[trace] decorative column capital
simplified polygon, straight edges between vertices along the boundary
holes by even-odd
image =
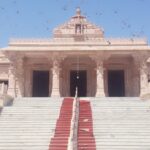
[[[136,53],[135,55],[135,52],[132,56],[134,60],[134,65],[140,70],[138,71],[142,71],[146,73],[148,71],[147,62],[148,57],[149,59],[149,55],[146,54],[148,53]]]
[[[12,63],[16,63],[24,60],[25,57],[24,54],[12,53],[8,53],[7,55],[10,62]]]
[[[88,56],[95,62],[97,66],[101,66],[102,65],[104,61],[108,60],[110,58],[111,54],[107,54],[103,52],[99,52],[101,53],[98,53],[94,55],[93,55]]]
[[[149,56],[150,55],[146,52],[147,53],[141,52],[137,52],[139,53],[134,53],[132,56],[134,60],[134,64],[139,68],[140,76],[140,94],[141,96],[147,94],[149,92],[147,86],[148,88],[148,71],[147,60]]]
[[[137,52],[139,53],[134,53],[132,54],[132,58],[133,58],[135,63],[139,63],[142,64],[145,63],[143,64],[147,63],[147,61],[150,56],[150,54],[146,52],[144,53],[145,52],[141,53],[143,52]]]
[[[48,61],[48,62],[52,63],[57,61],[59,64],[68,56],[64,54],[61,54],[57,52],[58,53],[53,53],[49,55],[46,56],[46,57]]]
[[[56,60],[55,62],[54,60],[52,69],[53,75],[59,75],[59,73],[61,69],[60,70],[60,65]]]
[[[104,66],[97,66],[96,71],[97,69],[97,75],[100,74],[104,75],[102,74],[104,74],[104,70],[106,70],[102,67]]]

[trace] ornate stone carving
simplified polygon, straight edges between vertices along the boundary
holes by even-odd
[[[140,94],[141,96],[146,94],[149,93],[149,89],[147,88],[148,86],[148,71],[147,60],[149,56],[146,52],[144,53],[142,53],[134,54],[133,59],[134,57],[134,63],[137,68],[139,68],[140,78]]]
[[[53,60],[52,73],[52,92],[51,96],[60,96],[60,90],[59,86],[60,82],[60,76],[59,78],[60,72],[60,61],[61,60],[57,59],[56,55],[54,58],[53,56]]]
[[[105,96],[104,89],[104,68],[103,64],[106,57],[102,57],[103,55],[103,53],[99,53],[99,54],[91,56],[90,57],[91,59],[95,61],[96,65],[96,70],[95,68],[96,71],[97,79],[97,83],[96,86],[97,84],[96,89],[96,97],[104,97]]]
[[[53,65],[52,69],[53,75],[57,75],[58,77],[60,70],[60,64],[58,60],[53,60]]]
[[[8,72],[8,76],[9,80],[8,78],[9,82],[8,93],[9,94],[14,97],[18,96],[16,94],[16,81],[15,72],[15,68],[13,64],[10,64],[9,71]]]
[[[8,92],[12,93],[12,91],[13,93],[14,91],[13,96],[22,96],[20,97],[24,96],[24,59],[23,55],[11,55],[10,59],[11,63],[11,64],[9,68],[9,81],[10,89],[8,89]],[[11,88],[11,92],[10,90]]]
[[[93,39],[99,38],[103,38],[104,36],[104,32],[102,28],[100,28],[93,24],[88,21],[87,21],[86,17],[81,15],[81,10],[78,8],[76,12],[76,15],[72,17],[69,21],[62,25],[57,28],[54,29],[54,38],[71,38],[71,37],[76,39],[76,34],[77,36],[81,35],[84,37],[84,41],[86,39],[95,38]],[[79,38],[83,40],[83,39],[79,37]]]

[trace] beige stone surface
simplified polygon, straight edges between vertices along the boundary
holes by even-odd
[[[0,111],[3,107],[3,101],[4,100],[0,99]]]
[[[53,38],[45,39],[11,39],[8,46],[1,49],[0,58],[0,81],[8,81],[9,84],[8,89],[8,93],[14,97],[32,96],[33,86],[33,71],[38,70],[49,71],[49,96],[70,96],[70,70],[85,70],[87,73],[87,89],[86,96],[99,97],[109,96],[108,85],[108,70],[123,70],[124,72],[125,95],[130,97],[144,95],[149,93],[150,87],[150,60],[150,46],[145,38],[105,38],[103,29],[89,22],[85,15],[84,17],[78,8],[75,15],[70,20],[54,29],[53,34]],[[76,60],[79,59],[79,62]]]

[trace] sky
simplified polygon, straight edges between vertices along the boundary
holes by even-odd
[[[110,38],[125,38],[142,37],[147,38],[148,42],[150,42],[150,0],[0,0],[0,48],[7,46],[10,39],[15,38],[41,38],[39,39],[46,38],[51,38],[53,29],[58,26],[69,20],[73,16],[75,15],[76,8],[80,7],[83,15],[87,16],[88,20],[98,26],[103,28],[105,33],[105,37]]]

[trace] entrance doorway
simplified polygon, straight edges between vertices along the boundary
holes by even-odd
[[[125,89],[124,74],[124,70],[109,70],[108,73],[108,93],[110,97],[121,97],[125,96]]]
[[[33,71],[33,97],[48,97],[49,95],[49,71]]]
[[[70,74],[70,94],[71,96],[75,96],[75,92],[77,86],[78,89],[78,96],[81,97],[85,97],[87,94],[87,71],[85,70],[79,70],[81,71],[76,72],[78,71],[71,71]]]

